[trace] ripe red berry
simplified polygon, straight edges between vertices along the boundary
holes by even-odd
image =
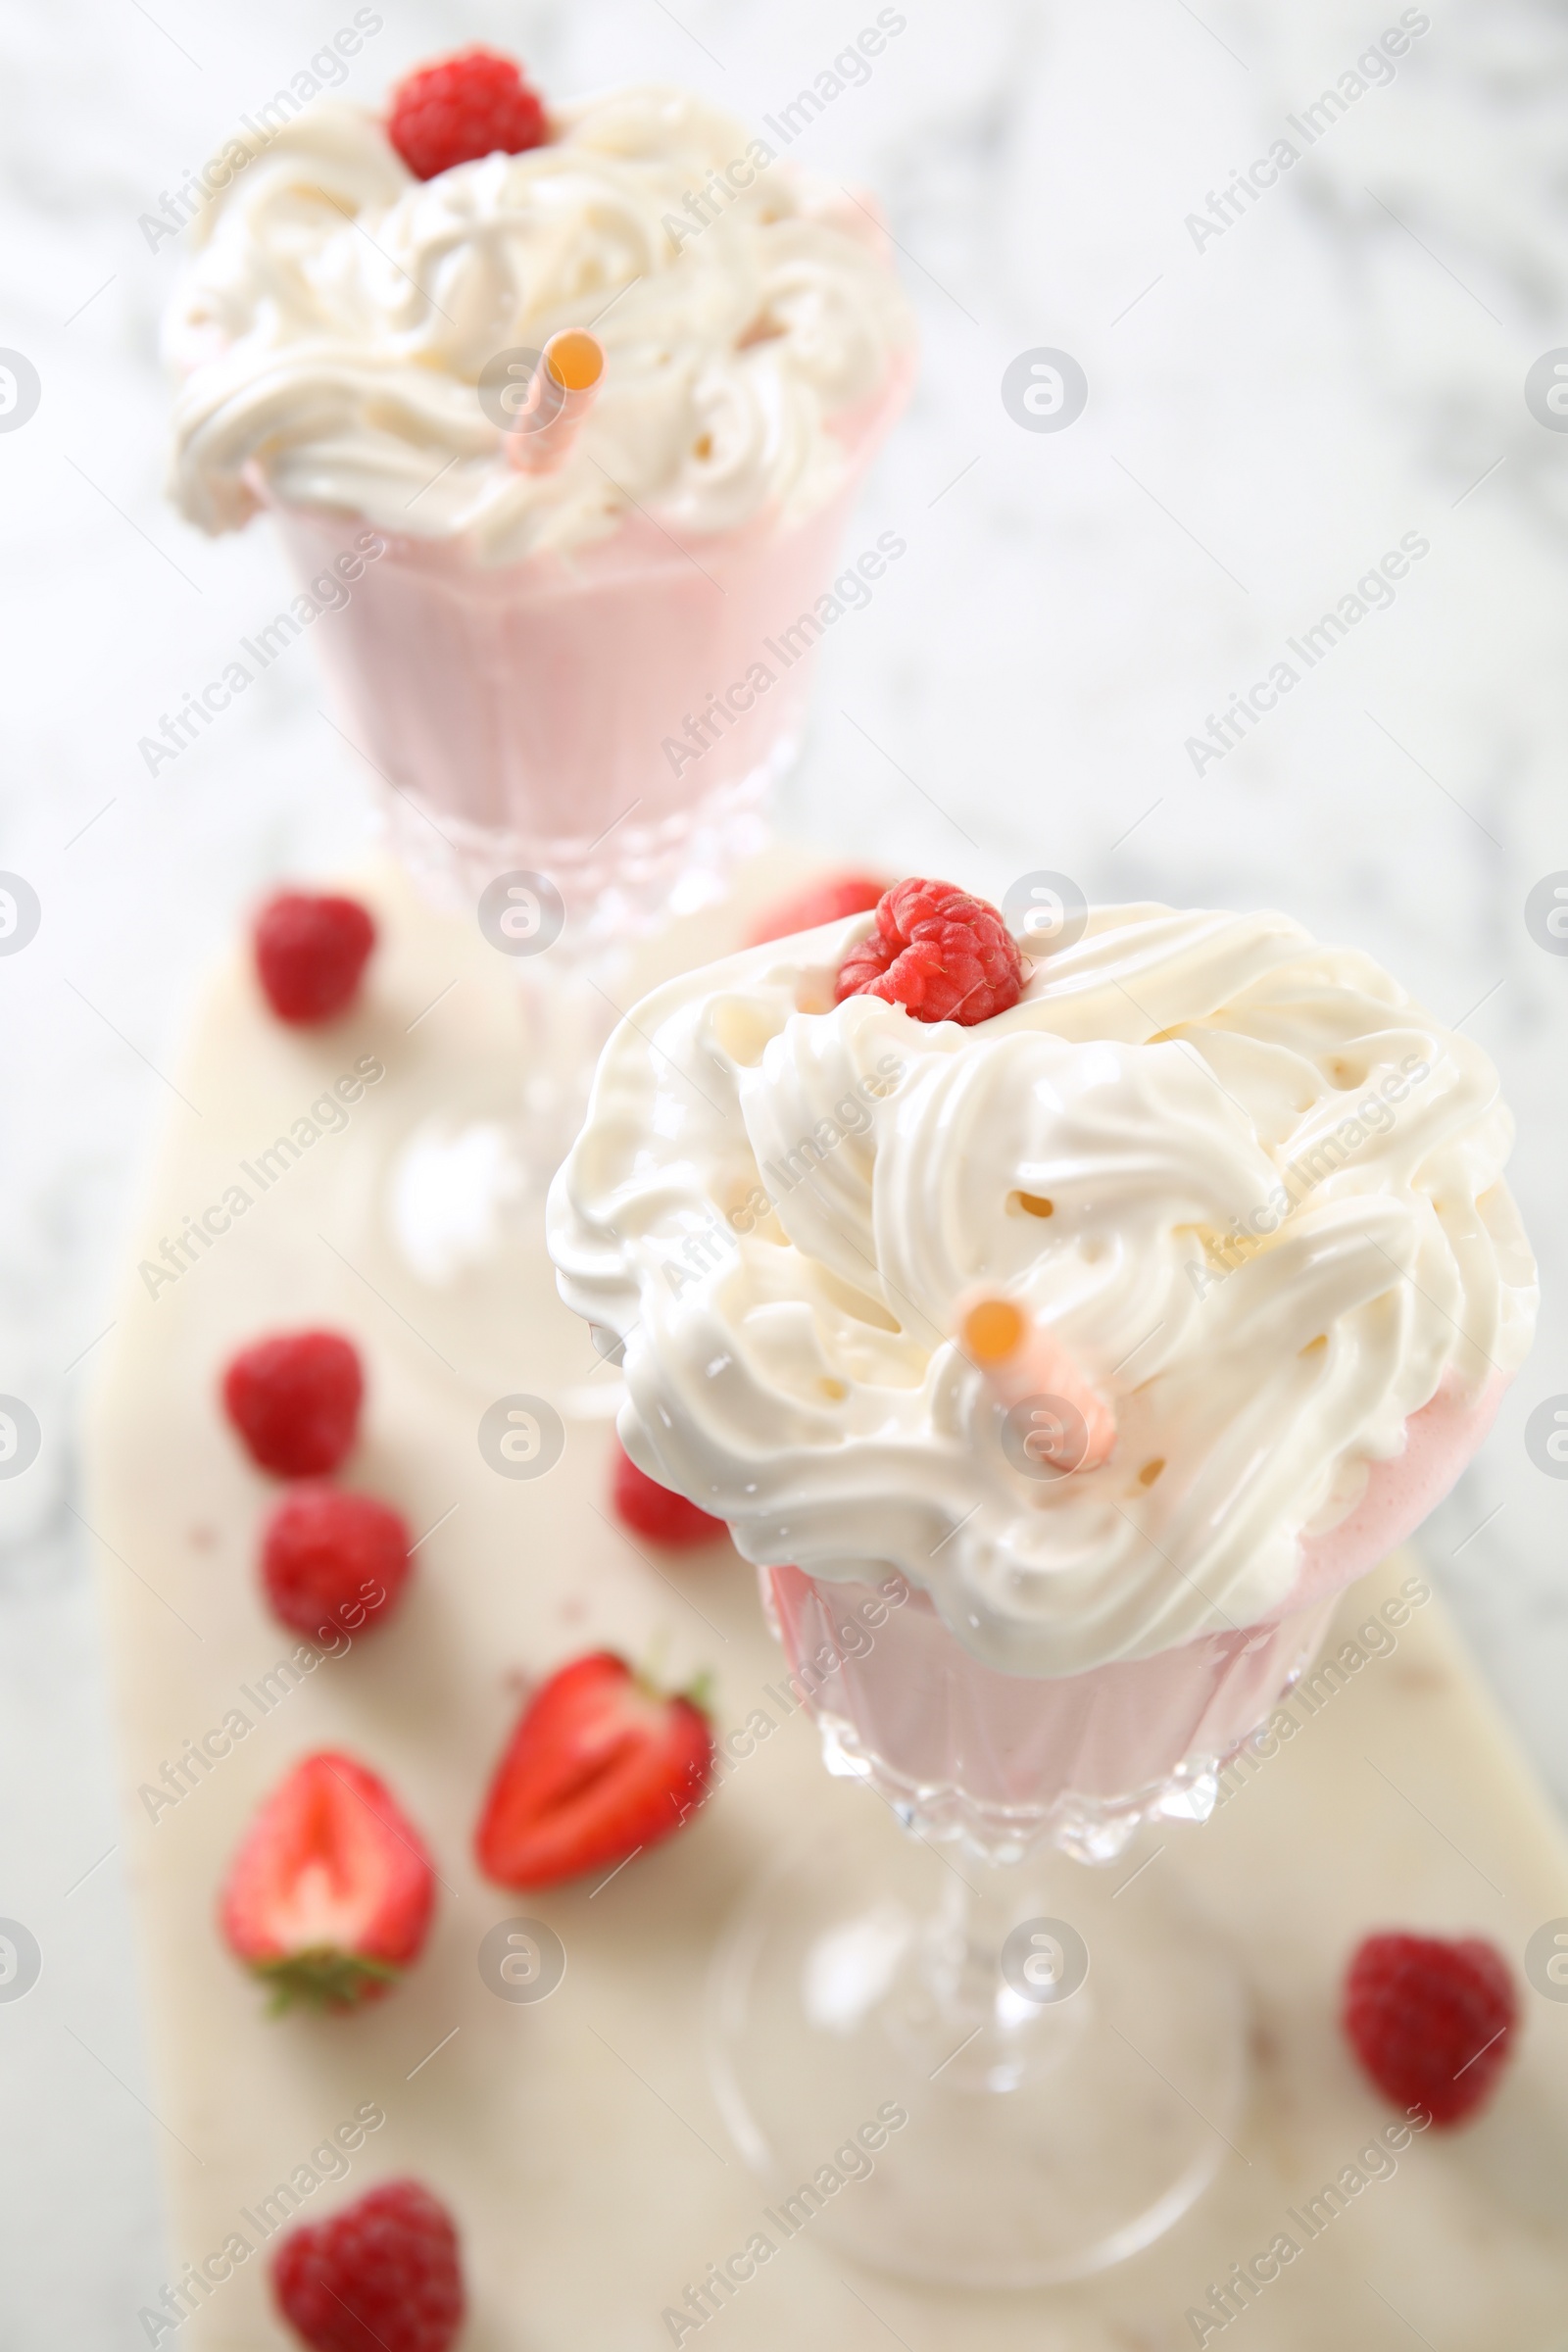
[[[613,1509],[623,1523],[656,1544],[677,1547],[709,1543],[727,1534],[726,1522],[710,1515],[682,1495],[647,1475],[633,1462],[617,1439],[613,1443],[612,1496]]]
[[[281,2243],[272,2260],[273,2295],[284,2318],[313,2352],[448,2352],[463,2325],[466,2303],[456,2228],[446,2208],[418,2181],[405,2179],[384,2182],[329,2219],[297,2227]]]
[[[664,1693],[612,1652],[591,1652],[554,1673],[528,1700],[495,1770],[474,1837],[480,1871],[495,1884],[518,1889],[539,1889],[617,1865],[676,1834],[702,1805],[710,1778],[713,1748],[711,1724],[698,1688],[690,1692]]]
[[[321,1477],[337,1469],[355,1444],[364,1386],[359,1353],[350,1341],[333,1331],[310,1330],[266,1338],[234,1355],[222,1378],[222,1399],[228,1416],[259,1467],[284,1477]]]
[[[252,1819],[228,1869],[220,1899],[220,1923],[228,1948],[270,1988],[274,2015],[298,2000],[325,2012],[344,2012],[382,1998],[423,1949],[434,1906],[435,1876],[423,1839],[380,1778],[345,1751],[322,1750],[304,1758],[268,1796]]]
[[[366,1494],[323,1485],[305,1485],[292,1490],[272,1510],[263,1534],[261,1576],[270,1604],[280,1621],[306,1635],[329,1638],[339,1629],[351,1633],[383,1623],[395,1613],[411,1569],[409,1528],[399,1513]]]
[[[876,907],[888,887],[884,881],[863,874],[846,873],[814,883],[768,906],[758,917],[748,937],[748,946],[759,946]]]
[[[262,988],[276,1017],[292,1025],[315,1025],[328,1021],[346,1009],[354,998],[375,939],[375,925],[366,908],[355,900],[340,896],[285,892],[274,897],[258,915],[253,933],[256,967]]]
[[[1516,1991],[1505,1960],[1492,1944],[1478,1937],[1454,1941],[1388,1932],[1365,1938],[1350,1962],[1345,1984],[1343,2025],[1364,2070],[1391,2100],[1403,2106],[1425,2108],[1437,2126],[1453,2126],[1487,2102],[1506,2062],[1517,2017]]]
[[[454,167],[498,152],[522,153],[548,141],[551,127],[542,102],[512,60],[478,46],[412,73],[394,92],[388,119],[388,137],[408,168],[418,178],[425,181]]]
[[[877,905],[875,929],[847,957],[838,974],[835,1002],[866,993],[903,1006],[915,1020],[975,1025],[1012,1006],[1022,992],[1021,955],[997,908],[950,884],[911,877],[892,887]]]

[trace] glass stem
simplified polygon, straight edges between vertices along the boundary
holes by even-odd
[[[1003,1945],[1016,1921],[1021,1874],[1015,1868],[989,1863],[965,1851],[960,1861],[943,1873],[940,1902],[926,1930],[926,1975],[941,2011],[956,2023],[989,2021],[994,2011],[1001,1975]]]
[[[1006,2091],[1060,2065],[1087,2023],[1090,2003],[1074,1982],[1069,1988],[1077,1997],[1057,2000],[1052,1988],[1074,1971],[1073,1952],[1054,1915],[1060,1907],[1046,1890],[1052,1874],[1034,1859],[1022,1865],[992,1864],[965,1849],[943,1871],[936,1905],[926,1920],[916,1959],[918,1992],[910,2010],[931,2059],[927,2078],[953,2091]]]

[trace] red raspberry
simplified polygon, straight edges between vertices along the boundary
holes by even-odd
[[[298,2227],[285,2238],[272,2259],[271,2278],[275,2300],[285,2319],[313,2352],[448,2352],[464,2323],[466,2304],[456,2229],[445,2207],[417,2181],[405,2178],[384,2182],[329,2219]]]
[[[614,1511],[626,1525],[654,1543],[674,1548],[709,1543],[728,1533],[726,1523],[708,1514],[685,1497],[645,1474],[632,1460],[616,1439],[614,1445],[612,1495]]]
[[[269,1601],[278,1620],[304,1634],[327,1636],[338,1628],[351,1632],[384,1622],[395,1612],[410,1572],[410,1530],[399,1513],[368,1495],[323,1485],[306,1485],[295,1489],[273,1508],[264,1531],[260,1571]]]
[[[357,901],[339,896],[284,892],[274,897],[258,914],[253,933],[255,959],[261,985],[275,1015],[293,1026],[324,1023],[345,1010],[354,998],[375,940],[375,928],[369,913]]]
[[[541,99],[522,79],[515,62],[478,46],[410,74],[394,91],[388,121],[388,138],[413,174],[425,181],[456,166],[497,152],[521,153],[549,141],[550,125]]]
[[[1365,2071],[1392,2101],[1426,2109],[1437,2126],[1454,2125],[1486,2103],[1507,2059],[1518,2004],[1508,1966],[1495,1947],[1479,1937],[1453,1941],[1388,1932],[1367,1937],[1353,1956],[1345,1980],[1343,2028]]]
[[[318,1477],[336,1470],[355,1444],[364,1386],[359,1353],[349,1340],[329,1330],[308,1330],[265,1339],[234,1355],[222,1378],[222,1399],[228,1416],[259,1467],[284,1477]]]
[[[877,904],[875,931],[848,956],[838,975],[834,1000],[841,1003],[855,994],[871,994],[903,1006],[915,1020],[975,1025],[1013,1005],[1022,992],[1020,954],[998,909],[948,883],[912,878],[893,886]]]
[[[814,883],[768,906],[759,916],[747,939],[747,946],[760,946],[875,907],[888,888],[883,881],[861,874],[849,872]]]

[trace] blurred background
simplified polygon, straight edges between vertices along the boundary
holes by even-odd
[[[790,149],[808,168],[879,192],[923,328],[921,383],[849,531],[848,554],[896,529],[908,554],[824,642],[811,738],[776,812],[780,829],[875,867],[950,875],[998,898],[1025,872],[1064,871],[1091,897],[1284,908],[1325,937],[1362,945],[1494,1056],[1521,1127],[1513,1181],[1544,1270],[1543,1332],[1490,1445],[1421,1544],[1541,1775],[1568,1802],[1568,1589],[1561,1544],[1568,1490],[1526,1450],[1526,1419],[1568,1384],[1562,1287],[1568,960],[1529,894],[1568,865],[1568,665],[1563,659],[1568,421],[1548,398],[1568,340],[1568,9],[1557,0],[1106,0],[1092,9],[1055,0],[900,0],[901,31]],[[370,842],[369,779],[326,721],[317,652],[307,640],[153,781],[136,748],[284,597],[281,553],[265,529],[209,543],[168,509],[159,327],[181,249],[143,219],[354,14],[337,0],[9,2],[0,12],[9,123],[0,176],[0,357],[24,395],[0,416],[5,529],[0,862],[37,894],[37,934],[0,965],[0,1389],[30,1400],[44,1432],[33,1474],[0,1486],[0,1910],[33,1922],[52,1964],[4,2044],[0,2345],[110,2352],[165,2274],[92,1588],[73,1428],[105,1328],[136,1171],[174,1102],[168,1077],[199,976],[269,882],[351,868]],[[517,53],[549,97],[640,78],[695,84],[752,124],[790,102],[877,13],[870,0],[377,1],[381,26],[351,65],[345,93],[373,105],[411,65],[477,39]],[[1309,666],[1287,649],[1402,542],[1409,570]],[[1041,350],[1077,362],[1088,402],[1066,426],[1022,397]],[[1299,681],[1219,757],[1209,725],[1284,659]],[[1284,138],[1298,152],[1290,169],[1236,182]]]

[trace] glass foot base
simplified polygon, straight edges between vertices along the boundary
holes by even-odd
[[[803,2230],[871,2267],[932,2282],[1012,2289],[1068,2281],[1121,2262],[1172,2227],[1231,2156],[1245,2091],[1246,1996],[1226,1951],[1182,1905],[1169,1858],[1102,1872],[1048,1854],[1004,1870],[900,1839],[887,1821],[846,1816],[838,1832],[783,1865],[739,1916],[716,1958],[710,2060],[720,2104],[742,2154],[767,2184],[778,2241]]]

